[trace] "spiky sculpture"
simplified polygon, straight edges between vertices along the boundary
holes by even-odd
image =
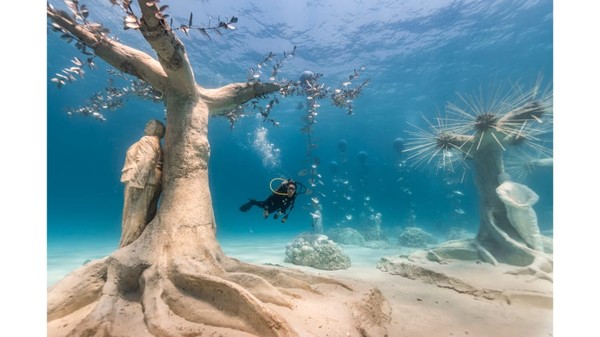
[[[139,18],[132,12],[133,2],[128,0],[110,0],[126,10],[125,26],[139,31],[157,55],[151,55],[108,37],[102,25],[88,21],[88,10],[76,0],[66,0],[67,5],[74,15],[48,6],[47,15],[54,28],[77,40],[78,44],[117,69],[143,80],[163,95],[167,112],[161,201],[157,214],[137,240],[104,258],[87,263],[51,287],[48,292],[48,336],[154,336],[171,337],[194,336],[301,336],[318,334],[307,330],[319,325],[321,335],[337,335],[342,328],[353,335],[384,336],[385,331],[353,309],[362,307],[346,297],[334,296],[354,291],[349,286],[335,280],[284,268],[248,264],[225,255],[216,238],[216,225],[212,206],[208,175],[210,148],[208,141],[208,121],[210,116],[226,116],[228,111],[253,99],[280,90],[281,86],[276,83],[251,82],[230,84],[216,89],[205,88],[196,83],[186,49],[165,19],[165,6],[158,7],[158,1],[138,0]],[[312,318],[299,316],[301,311],[292,310],[297,306],[304,306],[315,301],[321,306],[337,308]],[[352,326],[341,327],[326,323],[339,321],[343,317],[357,317]],[[321,296],[320,286],[326,287],[328,296]],[[312,321],[309,327],[298,322]],[[367,333],[372,327],[380,332]],[[369,311],[381,309],[369,306]],[[229,22],[219,26],[229,27]]]
[[[477,97],[461,96],[461,101],[465,104],[464,108],[454,104],[447,105],[446,117],[437,117],[437,125],[429,124],[430,130],[417,128],[417,131],[407,131],[411,135],[405,151],[416,166],[432,164],[439,170],[455,171],[458,165],[464,168],[472,167],[476,186],[479,192],[480,202],[480,226],[475,240],[463,240],[442,245],[430,251],[430,257],[439,258],[480,259],[495,264],[500,262],[518,266],[529,266],[525,272],[535,272],[541,277],[548,279],[546,273],[552,270],[551,257],[543,252],[537,251],[527,246],[508,220],[506,208],[496,193],[496,189],[500,184],[500,175],[504,173],[503,153],[516,146],[530,146],[537,151],[550,152],[543,145],[541,136],[551,130],[553,108],[551,91],[540,93],[540,80],[532,89],[525,92],[520,86],[513,86],[509,95],[505,95],[499,90],[489,102],[485,102],[482,95]]]

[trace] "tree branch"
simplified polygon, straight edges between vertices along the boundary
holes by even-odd
[[[147,82],[159,91],[164,92],[166,85],[166,75],[160,64],[148,54],[115,41],[94,31],[87,25],[80,24],[71,18],[68,13],[56,9],[49,6],[47,8],[47,16],[55,23],[73,35],[86,45],[92,49],[96,55],[120,71],[127,73]]]
[[[162,16],[156,1],[149,5],[148,0],[138,0],[139,5],[142,12],[142,16],[140,24],[140,30],[143,36],[150,45],[157,53],[158,59],[168,77],[170,88],[182,93],[195,94],[196,90],[196,84],[191,66],[183,44],[174,33]]]
[[[200,89],[200,93],[203,99],[207,103],[211,115],[221,115],[226,113],[233,108],[243,104],[254,98],[271,93],[276,92],[281,88],[278,84],[270,83],[255,82],[251,83],[234,83],[215,89]]]
[[[464,135],[448,132],[440,132],[436,137],[436,146],[440,148],[444,148],[450,150],[457,150],[464,153],[468,153],[468,148],[467,150],[463,148],[465,144],[473,141],[476,137],[469,135]]]
[[[509,112],[498,121],[499,125],[510,123],[520,123],[526,120],[532,120],[541,121],[542,115],[546,112],[546,108],[540,102],[536,101],[531,101],[519,107],[514,109]]]
[[[511,131],[504,137],[503,141],[510,144],[518,144],[533,134],[531,130],[531,126],[524,131],[525,126],[528,121],[533,121],[538,122],[532,124],[539,124],[543,123],[542,116],[548,113],[548,109],[541,101],[530,101],[521,106],[510,111],[498,120],[497,127]]]

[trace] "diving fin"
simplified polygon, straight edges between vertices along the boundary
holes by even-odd
[[[251,199],[251,200],[241,206],[240,206],[239,210],[243,212],[246,212],[251,209],[251,207],[255,204],[255,200]]]

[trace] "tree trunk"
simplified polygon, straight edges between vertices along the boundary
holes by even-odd
[[[475,153],[473,159],[475,184],[478,190],[480,201],[479,205],[480,221],[479,231],[476,238],[483,247],[488,250],[497,261],[513,265],[527,265],[531,263],[533,259],[525,255],[521,254],[519,250],[515,250],[506,246],[505,241],[497,234],[498,230],[502,231],[515,241],[522,242],[521,238],[516,232],[508,219],[505,206],[496,193],[496,188],[500,185],[499,178],[500,174],[504,173],[503,160],[502,161],[503,150],[499,147],[489,143],[486,147],[479,150]]]

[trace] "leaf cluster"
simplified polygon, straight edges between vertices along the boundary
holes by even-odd
[[[248,83],[260,83],[264,69],[268,69],[270,64],[274,63],[268,81],[280,85],[279,92],[272,93],[258,96],[250,102],[231,110],[227,115],[232,129],[236,121],[247,114],[245,110],[250,110],[261,115],[265,121],[269,122],[275,126],[279,126],[279,122],[270,117],[275,105],[280,102],[276,95],[287,96],[302,96],[306,98],[306,103],[301,105],[306,107],[306,113],[303,118],[305,123],[301,131],[305,133],[310,133],[318,115],[318,110],[321,106],[319,101],[324,98],[330,98],[334,106],[347,109],[348,114],[353,114],[353,100],[361,94],[365,86],[369,83],[369,78],[352,88],[353,81],[360,77],[360,73],[365,70],[364,66],[354,70],[341,84],[340,88],[331,88],[320,82],[323,74],[317,73],[303,83],[299,80],[295,81],[276,77],[285,61],[296,55],[296,46],[289,52],[284,51],[281,58],[277,59],[277,54],[270,52],[254,67],[249,67]],[[265,99],[270,99],[264,107],[260,102]]]
[[[103,26],[101,24],[92,22],[88,20],[89,12],[85,5],[80,6],[78,0],[66,0],[65,2],[71,13],[73,21],[79,24],[90,32],[102,39],[111,31]],[[82,53],[87,56],[86,61],[88,65],[92,70],[95,66],[93,61],[95,55],[84,42],[56,22],[52,22],[51,27],[52,31],[61,33],[60,37],[68,43],[75,41],[75,47]],[[50,4],[47,4],[49,8],[54,11],[54,7]],[[80,64],[76,64],[77,66],[81,66]]]
[[[174,25],[173,18],[165,12],[169,7],[169,5],[165,5],[159,6],[159,0],[152,1],[148,1],[144,4],[149,7],[155,7],[156,10],[155,17],[167,31],[176,31],[180,30],[189,36],[190,32],[197,30],[204,36],[211,40],[212,40],[208,32],[212,31],[222,36],[221,30],[235,30],[236,28],[234,24],[238,22],[238,18],[234,16],[221,20],[220,15],[217,19],[217,24],[213,25],[210,17],[207,25],[195,26],[193,22],[193,12],[190,13],[187,23],[181,24],[176,28],[172,28]],[[139,30],[141,26],[140,20],[131,7],[131,0],[125,0],[120,1],[116,0],[110,0],[113,4],[117,5],[125,11],[126,15],[124,22],[124,29],[130,29]],[[166,20],[166,19],[170,18],[168,26]]]
[[[127,78],[128,85],[121,87],[116,87],[113,80],[109,80],[109,85],[101,91],[92,95],[82,107],[68,110],[68,115],[79,114],[92,116],[102,121],[107,120],[102,113],[103,110],[114,110],[123,106],[126,97],[134,96],[155,101],[162,101],[162,94],[142,80]],[[71,61],[74,65],[60,70],[51,80],[59,88],[66,84],[76,81],[76,75],[84,79],[85,72],[83,68],[86,64],[89,69],[96,69],[95,61],[96,56],[82,40],[57,23],[52,21],[51,26],[52,30],[61,34],[61,38],[68,43],[75,41],[75,47],[86,56],[85,61],[75,56]],[[111,31],[100,24],[89,20],[90,12],[85,4],[80,4],[79,0],[65,0],[72,21],[102,39],[106,38]],[[209,38],[207,31],[212,30],[221,35],[220,29],[233,30],[237,28],[233,25],[238,22],[238,17],[232,17],[223,21],[218,18],[216,27],[209,21],[208,26],[197,27],[193,26],[193,13],[191,13],[187,24],[173,30],[182,30],[187,34],[192,29],[196,29]],[[132,9],[131,0],[110,0],[111,3],[125,12],[124,29],[140,29],[141,22]],[[159,0],[154,1],[148,1],[144,4],[149,7],[155,6],[157,10],[155,16],[166,29],[170,29],[164,21],[170,16],[164,12],[170,7],[166,5],[158,6]],[[119,76],[126,78],[126,74],[110,69],[109,73],[113,79]],[[54,12],[56,11],[52,5],[46,5]]]
[[[172,30],[182,30],[188,37],[190,31],[197,30],[204,36],[211,40],[213,40],[208,33],[209,31],[213,31],[219,35],[222,35],[220,29],[229,30],[235,30],[236,28],[234,24],[238,22],[238,18],[233,15],[230,19],[226,18],[224,22],[218,16],[217,21],[217,25],[212,25],[210,17],[207,25],[197,26],[193,26],[193,12],[190,12],[189,20],[188,20],[187,24],[181,24],[178,29],[177,27]],[[171,19],[171,26],[173,26],[173,22]]]
[[[110,69],[108,70],[110,77],[107,82],[107,86],[102,90],[91,95],[84,105],[76,108],[67,109],[67,114],[71,116],[78,114],[85,116],[91,116],[101,121],[106,121],[103,111],[114,111],[123,107],[125,102],[131,98],[136,97],[145,100],[150,100],[154,102],[159,102],[163,101],[162,93],[156,90],[146,82],[116,70]],[[123,86],[117,85],[118,79],[128,82]]]
[[[256,82],[260,82],[264,70],[268,68],[269,64],[273,62],[276,54],[270,51],[269,54],[263,58],[263,60],[254,67],[250,67],[248,76],[247,80],[249,83]],[[282,57],[276,60],[272,67],[271,72],[269,76],[269,81],[273,82],[277,82],[277,76],[279,72],[285,61],[292,57],[296,55],[296,46],[294,46],[292,51],[288,52],[284,51]]]
[[[77,78],[73,75],[78,75],[79,77],[84,78],[85,71],[83,70],[84,62],[79,59],[78,57],[74,57],[71,61],[75,66],[67,67],[63,68],[60,73],[56,73],[54,77],[50,80],[55,83],[59,89],[64,85],[68,83],[74,82]],[[91,69],[95,69],[95,63],[93,62],[93,58],[89,57],[86,62],[87,66]]]

